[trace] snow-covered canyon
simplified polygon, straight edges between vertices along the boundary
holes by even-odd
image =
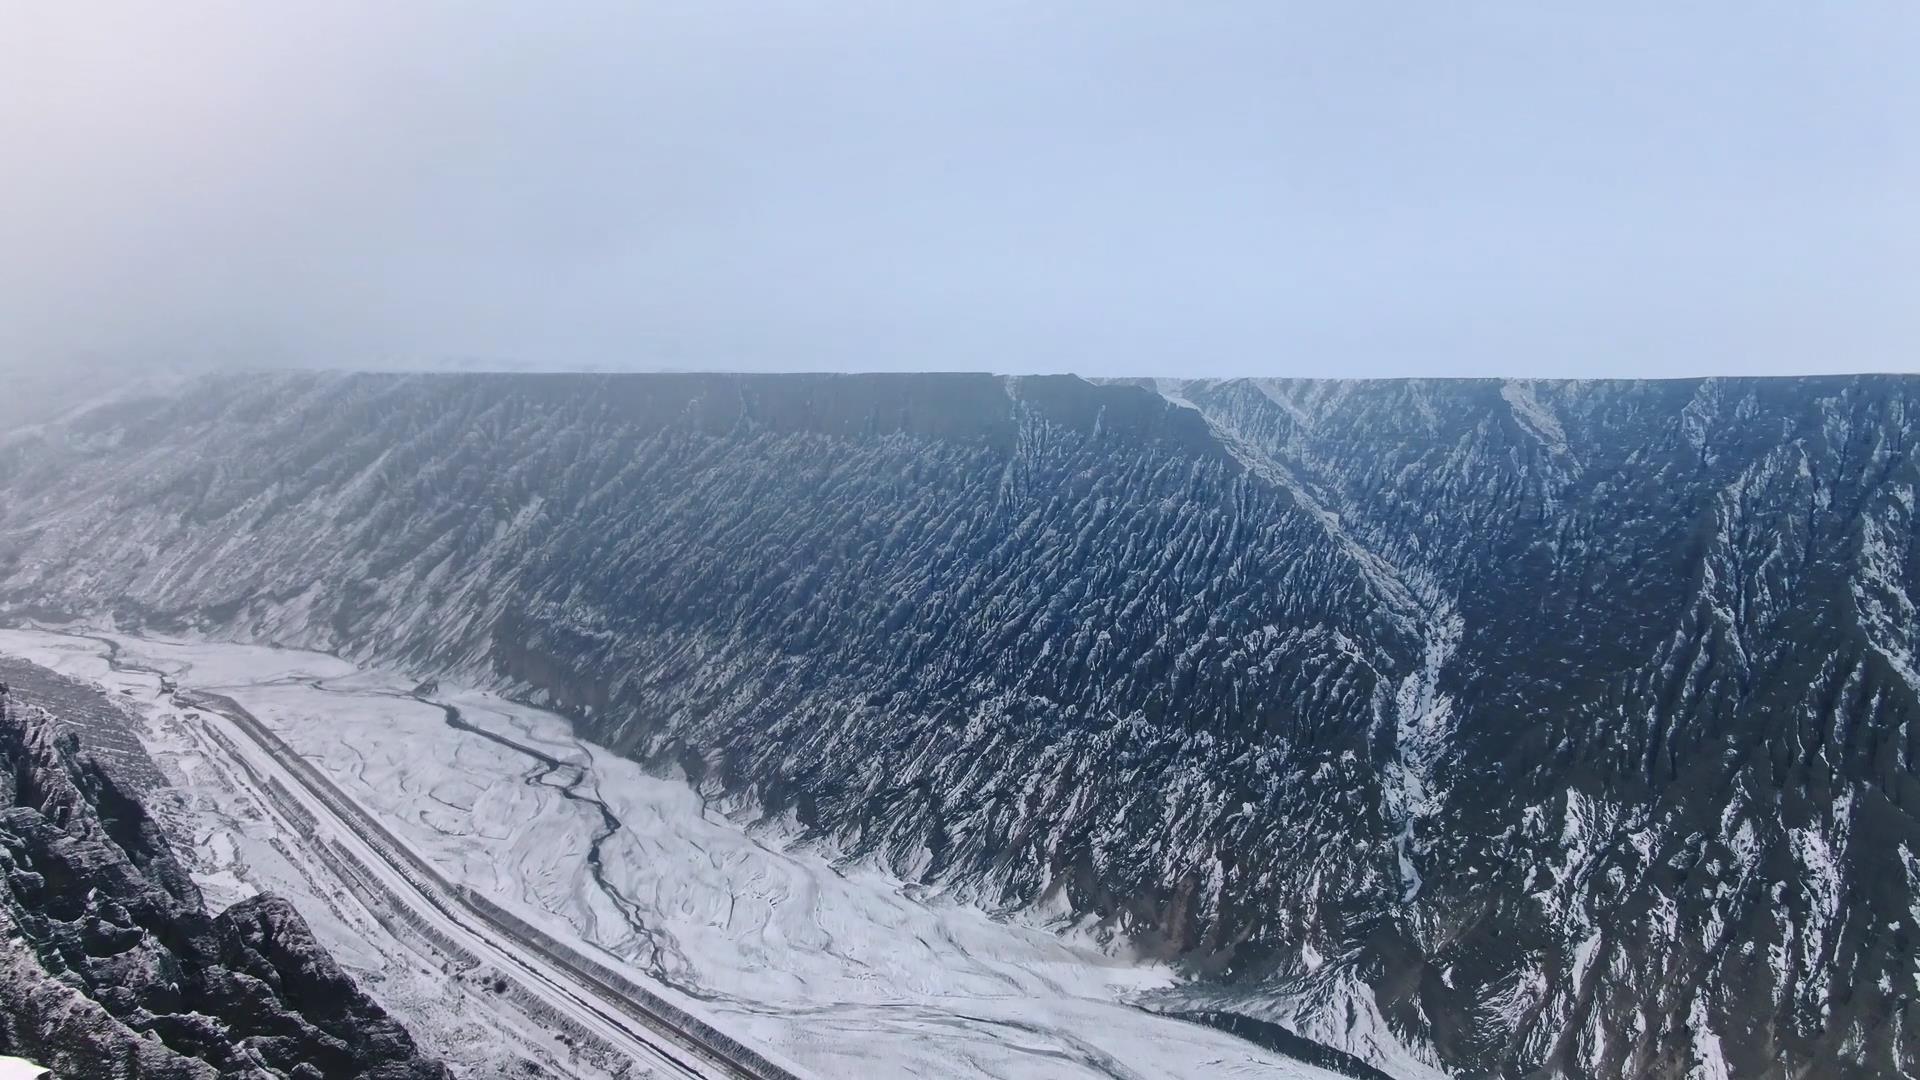
[[[524,1049],[543,1040],[540,1032],[491,1032],[480,1007],[434,985],[431,972],[411,971],[349,912],[354,904],[294,854],[307,838],[270,834],[270,823],[206,782],[215,765],[191,731],[203,711],[160,692],[156,674],[109,666],[110,639],[124,666],[162,672],[179,689],[225,695],[270,727],[433,865],[519,916],[703,1015],[723,1030],[822,1076],[1257,1076],[1307,1079],[1333,1076],[1210,1028],[1153,1014],[1133,1003],[1176,981],[1165,966],[1132,961],[1067,928],[998,918],[904,884],[880,871],[788,845],[778,825],[747,826],[705,805],[697,792],[574,737],[566,720],[480,691],[435,685],[431,700],[454,706],[463,722],[549,757],[547,762],[448,722],[444,708],[413,697],[409,680],[318,653],[204,641],[164,641],[116,633],[0,630],[0,650],[103,685],[143,715],[149,750],[182,791],[181,821],[194,837],[189,860],[209,897],[224,903],[262,888],[290,895],[336,955],[394,1008],[429,1018],[421,1037],[457,1050],[463,1036],[476,1069],[486,1044],[510,1037]],[[598,836],[599,874],[588,858]]]
[[[865,889],[859,865],[887,874],[861,900],[886,921],[896,880],[929,904],[1097,920],[1191,980],[1095,955],[1105,981],[1064,998],[1231,1012],[1215,1019],[1293,1053],[1279,1026],[1396,1074],[1679,1077],[1828,1075],[1870,1080],[1920,1063],[1912,910],[1920,889],[1920,683],[1914,679],[1920,381],[1897,377],[1620,381],[1083,380],[1070,377],[269,373],[137,385],[0,438],[0,617],[309,648],[407,675],[371,697],[430,679],[549,708],[594,746],[710,797],[709,817],[777,850],[842,867],[850,884],[709,848],[735,915],[628,835],[588,857],[609,813],[637,836],[653,806],[615,806],[605,759],[585,779],[565,738],[479,748],[511,771],[482,785],[353,758],[362,745],[301,744],[332,771],[393,772],[414,846],[510,879],[524,901],[726,1009],[752,954],[835,941],[789,969],[831,1009],[850,1016],[921,947],[911,934],[874,956],[794,911],[746,927],[776,880]],[[538,808],[586,821],[582,852],[516,833],[486,818]],[[346,677],[284,694],[345,707]],[[962,1001],[986,966],[975,954],[945,980]],[[436,709],[401,695],[371,704],[432,723]],[[461,721],[515,730],[478,699]],[[908,1012],[871,1008],[859,1020],[916,1028]]]

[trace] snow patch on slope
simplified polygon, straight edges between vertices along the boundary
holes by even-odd
[[[1511,408],[1516,422],[1552,453],[1563,456],[1569,453],[1568,440],[1558,418],[1536,397],[1531,381],[1509,379],[1503,381],[1500,392]]]

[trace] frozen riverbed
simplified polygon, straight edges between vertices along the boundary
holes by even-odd
[[[442,685],[416,700],[410,681],[321,654],[219,643],[154,641],[114,634],[122,660],[168,673],[182,687],[227,695],[273,729],[427,860],[525,919],[642,981],[653,981],[722,1029],[826,1076],[1333,1076],[1210,1029],[1145,1013],[1126,1002],[1174,980],[1163,967],[1131,963],[1081,941],[928,896],[868,867],[837,867],[822,854],[789,848],[708,810],[693,790],[576,739],[564,719],[481,692]],[[76,676],[106,679],[108,645],[96,638],[42,631],[0,631],[0,648]],[[222,865],[203,867],[216,891],[281,886],[229,851]],[[473,732],[449,725],[449,705]]]

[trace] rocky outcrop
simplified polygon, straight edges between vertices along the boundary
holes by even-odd
[[[207,915],[198,891],[135,794],[86,750],[77,734],[60,731],[54,715],[16,687],[0,695],[0,1051],[42,1062],[59,1077],[207,1080],[216,1077],[364,1080],[447,1080],[445,1068],[420,1056],[408,1034],[360,991],[319,946],[293,907],[276,897],[254,897],[216,916]]]
[[[1920,380],[1893,377],[1645,382],[1092,382],[979,376],[366,376],[305,374],[210,380],[81,412],[0,446],[0,598],[13,607],[310,646],[491,684],[569,712],[592,738],[803,826],[846,851],[990,904],[1061,900],[1209,978],[1181,1007],[1252,1015],[1393,1069],[1395,1036],[1431,1065],[1506,1076],[1878,1076],[1920,1070],[1920,925],[1920,541]]]

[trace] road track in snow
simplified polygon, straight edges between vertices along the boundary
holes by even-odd
[[[714,1080],[802,1080],[792,1072],[622,977],[601,967],[441,874],[236,701],[222,694],[174,686],[170,675],[120,659],[118,642],[94,636],[114,670],[154,675],[185,705],[201,710],[213,740],[258,787],[260,795],[293,821],[325,821],[337,836],[332,853],[371,872],[355,875],[362,885],[380,888],[390,902],[445,932],[452,930],[475,954],[493,954],[513,969],[521,988],[550,1003],[665,1075]],[[296,796],[271,773],[281,773],[304,797]],[[324,845],[317,835],[307,840],[317,848]]]
[[[417,909],[422,903],[491,950],[505,956],[526,977],[652,1053],[672,1074],[693,1077],[726,1077],[738,1080],[799,1080],[794,1074],[744,1047],[720,1045],[731,1040],[691,1019],[662,1014],[673,1007],[637,1000],[639,987],[622,993],[611,976],[526,924],[446,880],[236,702],[222,695],[186,691],[180,697],[226,720],[258,750],[269,757],[325,811],[323,818],[354,837],[383,865],[382,882],[396,901]],[[522,952],[501,946],[504,941],[533,954],[533,962]],[[406,887],[394,887],[395,875]]]

